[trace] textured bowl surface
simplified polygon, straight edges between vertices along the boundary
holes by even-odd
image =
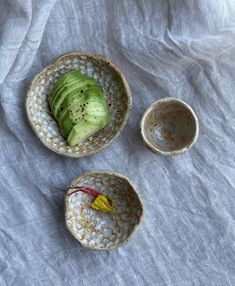
[[[123,128],[127,120],[131,106],[131,97],[128,85],[122,73],[107,59],[101,56],[91,55],[85,53],[73,52],[61,56],[53,63],[47,67],[34,77],[27,94],[26,103],[26,109],[29,122],[36,134],[45,146],[59,154],[72,157],[81,157],[90,155],[99,151],[111,143],[111,142],[120,132]],[[54,84],[61,75],[72,70],[78,70],[90,77],[94,78],[99,85],[103,88],[104,94],[108,105],[110,117],[110,122],[106,127],[76,146],[70,147],[65,139],[61,135],[56,122],[50,113],[47,101],[47,97],[52,89]]]
[[[141,132],[144,140],[147,145],[152,151],[166,155],[171,155],[178,154],[184,152],[190,148],[196,142],[198,135],[198,120],[193,110],[186,103],[179,99],[175,98],[168,97],[157,101],[150,106],[145,113],[142,119],[141,126]]]
[[[74,237],[85,247],[97,250],[110,250],[115,248],[128,241],[141,221],[143,213],[143,206],[140,198],[132,183],[125,177],[119,174],[111,172],[102,171],[100,172],[88,172],[72,181],[72,185],[77,185],[89,187],[94,189],[113,198],[115,209],[113,213],[104,213],[96,210],[90,207],[92,197],[81,192],[69,195],[72,189],[68,190],[65,196],[65,217],[67,227]]]

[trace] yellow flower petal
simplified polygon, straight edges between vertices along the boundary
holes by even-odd
[[[101,194],[100,194],[92,201],[91,206],[93,208],[102,212],[110,213],[113,212],[113,199],[108,196]]]

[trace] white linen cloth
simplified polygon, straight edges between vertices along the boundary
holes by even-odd
[[[53,0],[0,0],[0,174],[0,285],[26,286],[39,285],[86,285],[119,286],[129,285],[220,286],[235,285],[235,109],[235,0],[156,0],[117,1],[103,0],[71,1]],[[24,104],[27,87],[35,74],[61,54],[73,50],[85,51],[109,57],[124,73],[130,85],[133,98],[133,108],[127,125],[119,137],[107,148],[96,155],[81,159],[64,158],[45,148],[34,134],[27,122]],[[128,244],[112,252],[98,252],[85,250],[73,238],[65,228],[63,210],[65,188],[72,179],[87,170],[113,170],[127,175],[135,184],[140,192],[145,205],[145,216],[140,229]],[[173,157],[158,156],[146,149],[140,136],[139,125],[144,111],[153,101],[168,96],[184,99],[195,111],[199,118],[200,132],[196,145],[187,153]]]

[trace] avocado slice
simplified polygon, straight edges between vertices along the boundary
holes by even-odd
[[[71,130],[74,125],[70,118],[71,117],[65,117],[67,118],[63,118],[65,119],[61,122],[60,127],[62,137],[67,138],[69,135]]]
[[[72,126],[78,124],[84,120],[89,126],[96,125],[95,129],[89,128],[87,133],[79,130],[79,135],[76,135],[78,128],[74,129],[70,136],[71,141],[73,141],[73,135],[80,141],[85,139],[90,136],[89,130],[93,130],[98,131],[104,127],[109,122],[109,117],[107,107],[104,103],[105,102],[100,91],[102,90],[96,87],[92,89],[93,93],[88,95],[80,100],[81,101],[74,102],[63,117],[60,124],[62,136],[67,136],[70,131]],[[83,125],[86,126],[86,124]]]
[[[80,119],[80,117],[77,117],[77,121],[80,121],[75,125],[74,125],[68,137],[68,142],[70,146],[73,146],[83,141],[93,134],[97,132],[103,128],[108,124],[109,120],[108,110],[105,108],[106,109],[100,108],[98,107],[92,115],[90,115],[91,111],[90,107],[84,109],[84,115],[83,119]],[[69,115],[73,117],[73,123],[76,118],[72,112]],[[89,106],[89,98],[86,102]]]
[[[85,97],[87,97],[89,89],[93,86],[96,87],[96,85],[94,84],[88,84],[86,85],[81,85],[81,87],[72,92],[67,95],[63,101],[60,106],[60,111],[57,120],[60,122],[63,117],[66,113],[73,105],[77,105],[79,101],[80,101]]]
[[[78,81],[81,82],[89,81],[94,84],[95,84],[95,82],[94,80],[79,72],[78,72],[71,74],[74,76],[66,77],[64,76],[63,80],[60,83],[57,87],[58,88],[53,89],[52,95],[53,99],[51,101],[51,106],[52,108],[55,103],[63,93],[64,89],[66,89],[70,87]]]
[[[87,123],[85,119],[82,119],[82,120],[72,128],[70,133],[68,137],[68,143],[70,146],[74,146],[78,144],[87,138],[101,129],[99,125],[95,125],[88,122]]]
[[[71,86],[75,85],[81,82],[80,81],[79,79],[74,79],[76,80],[71,80],[67,82],[61,83],[61,84],[58,89],[56,93],[55,93],[53,98],[51,102],[51,108],[54,109],[56,104],[56,103],[59,99],[66,91],[70,90]]]
[[[70,71],[72,72],[68,72],[60,77],[53,87],[53,88],[51,92],[48,97],[48,101],[51,107],[52,101],[54,98],[54,96],[58,91],[61,87],[61,83],[63,87],[63,84],[66,82],[70,82],[68,81],[77,79],[76,80],[82,76],[83,76],[80,72],[76,71]]]
[[[79,106],[82,104],[79,102],[84,101],[85,94],[82,96],[78,97],[78,96],[77,92],[75,92],[69,96],[72,98],[70,100],[68,104],[67,102],[67,107],[64,101],[60,108],[60,111],[57,119],[59,124],[60,125],[64,117],[70,109],[74,106]]]
[[[60,106],[64,100],[71,92],[75,92],[76,91],[79,95],[79,91],[87,85],[89,84],[89,82],[77,81],[76,83],[72,84],[68,87],[67,88],[63,93],[62,92],[60,97],[59,95],[55,102],[52,108],[53,109],[53,113],[56,118],[57,118],[58,113]],[[90,81],[92,85],[92,83],[94,82]]]
[[[75,99],[73,102],[74,104],[70,106],[70,107],[66,112],[63,117],[60,121],[59,124],[61,129],[61,133],[63,137],[67,138],[70,132],[72,127],[78,123],[83,117],[82,116],[82,107],[79,106],[83,106],[85,99],[85,97],[83,97],[78,100],[79,99]],[[75,119],[73,116],[73,112],[75,112],[78,114],[79,114]]]

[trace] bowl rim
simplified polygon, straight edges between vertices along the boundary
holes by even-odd
[[[146,145],[149,149],[155,153],[156,153],[169,156],[170,155],[174,155],[181,154],[185,152],[191,148],[195,143],[197,140],[199,132],[199,124],[198,119],[195,113],[191,107],[185,102],[182,100],[178,98],[172,97],[165,97],[154,102],[146,109],[143,115],[141,120],[140,127],[141,135]],[[154,107],[160,103],[164,103],[162,102],[167,102],[178,103],[188,110],[193,118],[195,123],[195,132],[193,137],[188,144],[181,148],[170,151],[166,151],[159,149],[156,145],[152,144],[145,134],[145,122],[148,115],[154,108]]]
[[[37,73],[34,76],[27,90],[26,95],[25,105],[26,113],[29,124],[33,130],[33,131],[42,143],[45,146],[52,151],[60,155],[73,158],[78,158],[87,157],[94,154],[99,152],[107,147],[119,136],[121,132],[124,128],[128,120],[132,106],[132,98],[130,88],[128,83],[125,77],[121,71],[117,66],[112,63],[110,59],[104,56],[80,51],[72,51],[63,54],[58,57],[48,65]],[[31,118],[30,114],[29,105],[29,101],[30,93],[34,87],[35,83],[41,74],[45,72],[49,69],[55,68],[57,64],[67,58],[71,57],[75,57],[77,56],[83,57],[81,56],[89,57],[91,60],[101,62],[113,68],[115,72],[119,75],[123,83],[125,92],[127,97],[127,108],[121,124],[116,133],[108,142],[103,144],[98,148],[94,150],[84,153],[70,153],[58,150],[58,148],[54,147],[49,143],[44,140],[38,133]]]
[[[83,178],[92,175],[96,174],[103,175],[113,176],[126,180],[129,184],[137,196],[138,199],[140,203],[141,211],[141,215],[140,215],[138,223],[134,226],[132,231],[128,237],[123,241],[111,247],[107,248],[97,248],[84,244],[80,241],[69,227],[67,221],[66,216],[67,204],[68,206],[67,197],[68,192],[69,193],[70,189],[68,188],[65,193],[64,198],[64,211],[65,223],[66,227],[72,236],[84,247],[91,250],[103,251],[108,250],[113,250],[127,243],[133,236],[138,229],[143,219],[144,213],[144,205],[139,192],[135,186],[130,180],[129,178],[117,172],[105,170],[101,170],[99,171],[87,171],[79,176],[74,178],[71,182],[72,185],[74,181],[82,180],[81,179]]]

